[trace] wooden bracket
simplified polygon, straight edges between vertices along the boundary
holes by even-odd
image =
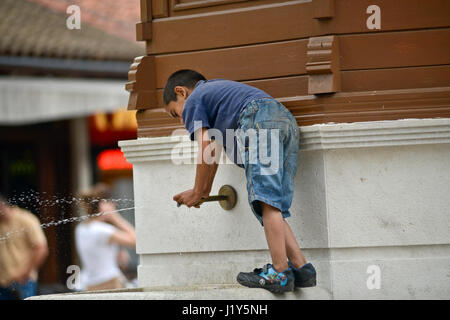
[[[134,110],[155,108],[157,104],[156,93],[156,77],[154,57],[152,56],[142,56],[134,59],[134,61],[131,65],[128,74],[128,81],[125,86],[126,90],[130,92],[130,95],[128,105],[128,110]]]
[[[336,0],[313,0],[313,2],[314,18],[318,19],[331,18],[334,16],[334,5],[335,7],[334,1]]]
[[[168,5],[168,1],[166,0],[151,0],[152,4],[152,12],[153,18],[161,18],[168,17],[169,13]]]
[[[150,22],[140,22],[136,24],[136,40],[139,41],[151,40],[152,38],[152,23]]]
[[[339,49],[337,36],[324,36],[322,37],[311,37],[307,46],[307,56],[306,71],[309,76],[308,85],[308,94],[332,93],[340,91],[340,76]]]
[[[144,22],[151,22],[152,20],[152,1],[150,0],[140,0],[140,11],[141,21]]]

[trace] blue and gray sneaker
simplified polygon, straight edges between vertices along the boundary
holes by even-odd
[[[252,288],[263,288],[268,290],[273,293],[281,293],[295,290],[294,289],[294,274],[292,269],[290,267],[282,272],[277,272],[271,264],[267,264],[262,268],[257,268],[252,271],[254,272],[240,272],[237,277],[237,280],[241,285]]]
[[[297,269],[290,263],[292,262],[288,262],[289,267],[292,269],[295,277],[295,287],[303,288],[316,286],[316,271],[314,267],[311,263],[308,263]]]

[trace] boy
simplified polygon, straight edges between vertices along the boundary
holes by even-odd
[[[198,142],[198,160],[194,187],[172,197],[179,204],[184,204],[189,207],[198,207],[197,203],[203,198],[209,195],[218,165],[218,161],[205,161],[205,152],[215,143],[222,145],[230,158],[237,164],[245,168],[247,181],[248,197],[251,209],[264,228],[265,234],[273,264],[268,264],[251,272],[240,272],[236,280],[244,286],[263,288],[275,293],[291,291],[296,287],[307,287],[316,285],[316,272],[311,263],[307,263],[285,218],[290,216],[289,210],[293,194],[293,180],[298,166],[299,129],[293,116],[285,107],[262,90],[237,82],[221,79],[207,80],[198,72],[191,70],[179,70],[170,76],[164,89],[163,98],[166,112],[183,122],[191,138]],[[262,161],[263,149],[270,153],[270,166]],[[235,131],[232,144],[225,140],[230,129]],[[220,134],[209,135],[213,129]]]

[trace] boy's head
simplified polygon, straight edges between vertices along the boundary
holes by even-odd
[[[201,80],[207,80],[204,76],[194,70],[184,69],[176,72],[171,75],[167,81],[164,89],[163,96],[163,101],[165,110],[169,113],[172,117],[181,119],[183,107],[186,100],[190,94],[193,90],[197,82]]]

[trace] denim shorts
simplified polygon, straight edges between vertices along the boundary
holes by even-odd
[[[299,128],[295,119],[286,107],[273,98],[261,98],[248,102],[239,115],[239,127],[236,131],[237,144],[240,156],[244,166],[247,180],[248,199],[251,209],[258,220],[263,225],[261,201],[280,210],[284,219],[290,216],[289,209],[291,205],[294,191],[294,179],[298,167],[299,145]]]

